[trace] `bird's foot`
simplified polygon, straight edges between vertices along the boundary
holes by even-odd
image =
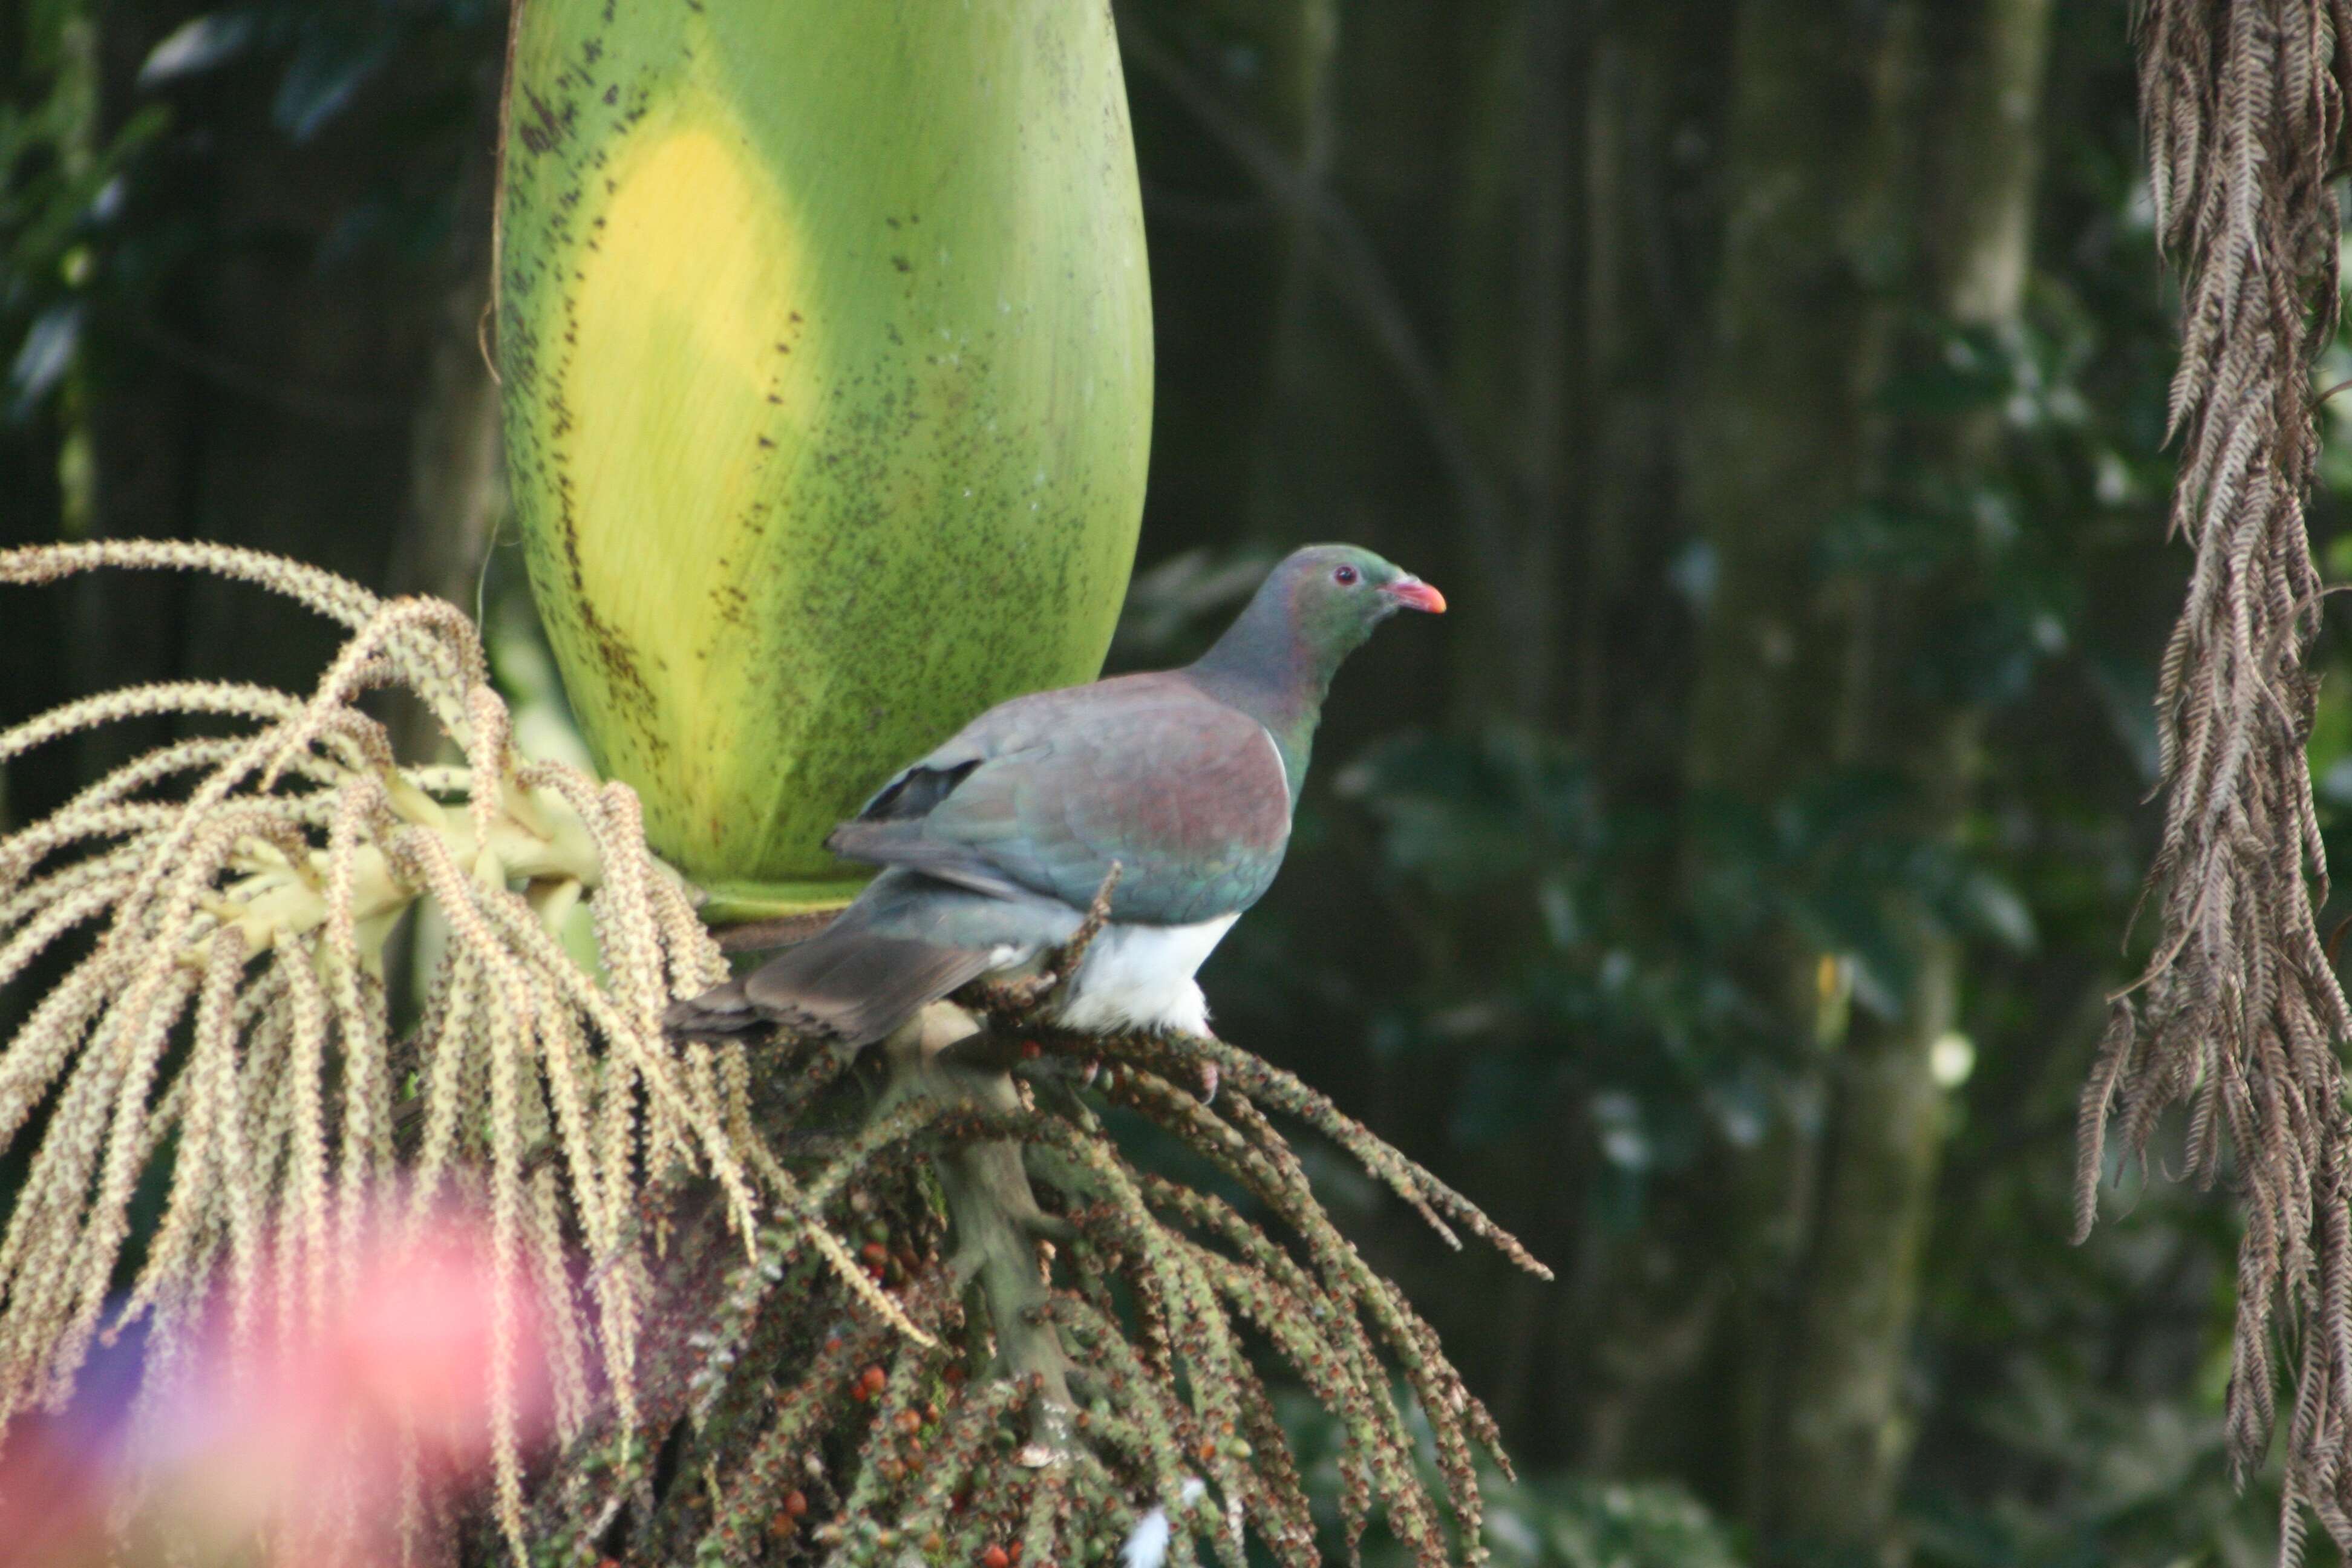
[[[1114,858],[1092,899],[1082,921],[1070,938],[1055,954],[1050,968],[1060,974],[1074,974],[1091,942],[1108,922],[1113,893],[1122,876],[1123,864]]]
[[[1045,962],[1034,974],[1008,981],[977,981],[964,987],[958,994],[979,1009],[1000,1018],[1020,1019],[1034,1016],[1077,971],[1092,941],[1108,922],[1112,894],[1122,874],[1121,863],[1114,859],[1081,921],[1066,942],[1046,954]]]
[[[1063,982],[1060,970],[1049,967],[1031,976],[1005,981],[977,981],[965,987],[959,994],[981,1010],[996,1016],[1017,1018],[1031,1016]]]
[[[1030,980],[1013,984],[1035,987],[1028,1005],[1034,1009],[1077,973],[1093,941],[1108,921],[1111,896],[1123,872],[1120,861],[1113,860],[1079,924],[1066,942],[1051,952],[1040,973]]]

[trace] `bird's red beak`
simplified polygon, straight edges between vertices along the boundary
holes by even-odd
[[[1444,595],[1433,586],[1415,577],[1407,575],[1382,585],[1380,591],[1405,607],[1431,614],[1444,614],[1447,606]]]

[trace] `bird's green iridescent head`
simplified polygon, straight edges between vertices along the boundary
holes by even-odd
[[[1233,626],[1194,669],[1213,681],[1258,689],[1283,700],[1283,706],[1318,707],[1338,665],[1367,638],[1375,626],[1401,608],[1442,614],[1446,604],[1436,589],[1370,551],[1344,544],[1324,544],[1297,549],[1276,565]]]
[[[1401,608],[1443,614],[1446,601],[1434,588],[1370,551],[1343,543],[1302,547],[1281,561],[1255,595],[1259,603],[1274,597],[1284,605],[1298,647],[1313,659],[1328,658],[1331,667],[1361,644],[1379,623]]]
[[[1192,679],[1264,722],[1282,756],[1294,801],[1303,782],[1324,696],[1337,668],[1379,623],[1401,608],[1442,614],[1446,602],[1436,589],[1374,553],[1354,546],[1328,544],[1297,550],[1278,563],[1224,636],[1190,670]]]

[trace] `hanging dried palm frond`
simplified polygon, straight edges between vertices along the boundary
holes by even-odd
[[[2282,1527],[2282,1559],[2297,1560],[2306,1502],[2340,1545],[2352,1546],[2352,1137],[2336,1045],[2352,1036],[2352,1016],[2314,927],[2327,880],[2305,752],[2317,688],[2304,661],[2322,599],[2303,513],[2319,448],[2310,370],[2336,329],[2339,212],[2330,184],[2342,140],[2352,0],[2147,0],[2139,16],[2141,100],[2158,242],[2182,278],[2182,353],[2171,393],[2171,425],[2182,454],[2172,521],[2196,550],[2188,599],[2162,662],[2158,702],[2167,805],[2162,844],[2148,885],[2159,912],[2157,952],[2132,999],[2119,996],[2081,1109],[2076,1237],[2091,1227],[2108,1121],[2140,1155],[2166,1106],[2188,1104],[2188,1168],[2210,1184],[2229,1137],[2246,1215],[2227,1425],[2240,1475],[2261,1461],[2275,1426],[2273,1326],[2295,1348]]]

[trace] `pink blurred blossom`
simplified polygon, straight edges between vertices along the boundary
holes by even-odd
[[[0,1561],[30,1568],[74,1568],[108,1560],[111,1521],[130,1521],[127,1562],[297,1565],[400,1563],[404,1529],[424,1563],[441,1555],[432,1543],[449,1504],[488,1488],[494,1455],[499,1284],[489,1225],[480,1215],[450,1205],[433,1215],[412,1239],[399,1225],[381,1226],[363,1247],[349,1296],[336,1285],[316,1332],[298,1289],[291,1335],[264,1321],[241,1357],[228,1311],[216,1309],[195,1340],[192,1364],[151,1420],[128,1432],[121,1414],[128,1380],[117,1373],[103,1391],[91,1385],[65,1415],[23,1422],[0,1449]],[[510,1280],[511,1390],[508,1400],[523,1452],[546,1436],[551,1402],[545,1370],[546,1305],[519,1268]],[[264,1260],[262,1295],[270,1297],[275,1260]],[[424,1505],[403,1521],[410,1498]]]

